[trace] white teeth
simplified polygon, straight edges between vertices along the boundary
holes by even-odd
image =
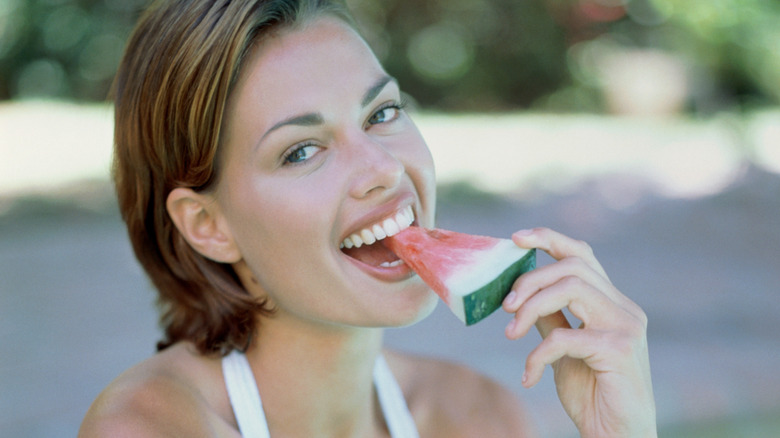
[[[348,239],[350,239],[354,245],[354,247],[358,248],[362,246],[363,245],[363,241],[360,236],[356,234],[352,234]]]
[[[413,212],[412,214],[411,206],[408,206],[408,207],[400,212],[396,219],[399,223],[399,225],[404,226],[408,226],[412,224],[414,219]],[[399,219],[400,216],[402,216],[405,222],[401,222]]]
[[[390,267],[395,267],[400,265],[405,262],[401,261],[403,260],[395,260],[397,261],[388,262],[384,262],[379,265],[381,267],[389,268]]]
[[[380,223],[375,224],[370,227],[361,230],[344,239],[340,245],[341,248],[360,248],[363,244],[370,245],[377,241],[396,234],[402,230],[410,226],[414,221],[414,214],[411,206],[408,206],[397,213],[394,217],[386,219]]]
[[[368,229],[365,229],[360,232],[360,235],[363,241],[366,245],[370,245],[376,242],[377,238],[376,237],[372,231]]]
[[[400,232],[400,229],[398,225],[393,219],[389,218],[382,223],[382,224],[387,236],[392,236]]]
[[[372,227],[371,230],[375,236],[377,240],[381,240],[388,236],[387,235],[385,231],[381,226],[377,224]]]

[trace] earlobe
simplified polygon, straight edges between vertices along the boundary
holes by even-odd
[[[198,253],[212,260],[223,263],[236,263],[242,258],[231,233],[219,214],[218,208],[211,197],[194,191],[188,188],[175,188],[168,196],[166,203],[167,211],[176,227],[183,237]]]

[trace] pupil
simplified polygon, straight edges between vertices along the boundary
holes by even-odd
[[[289,161],[293,162],[297,162],[301,161],[304,157],[304,148],[300,148],[292,152],[292,153],[289,158]]]

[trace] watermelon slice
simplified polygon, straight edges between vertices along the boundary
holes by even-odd
[[[510,240],[472,235],[439,229],[428,229],[412,226],[385,240],[388,247],[417,273],[426,284],[433,289],[457,317],[467,325],[471,325],[483,319],[500,307],[504,298],[509,292],[516,278],[520,275],[535,268],[536,262],[536,253],[534,249],[521,249]]]

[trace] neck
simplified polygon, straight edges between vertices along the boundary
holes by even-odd
[[[273,317],[263,319],[259,325],[258,334],[246,355],[253,369],[272,436],[369,436],[385,426],[374,395],[373,370],[376,359],[381,349],[382,329],[342,327],[301,321],[279,313]]]

